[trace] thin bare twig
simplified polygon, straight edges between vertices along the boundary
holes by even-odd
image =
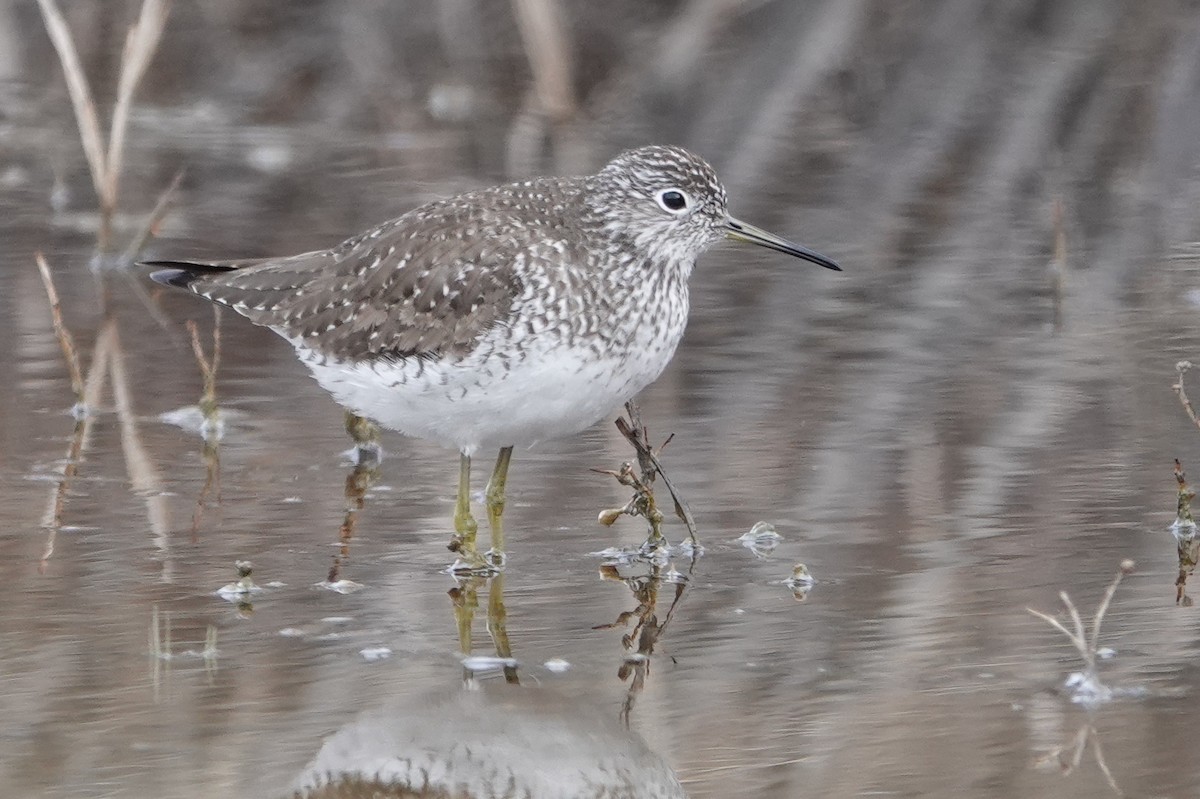
[[[687,526],[692,541],[696,542],[697,528],[689,507],[674,487],[658,459],[658,454],[673,440],[673,434],[667,438],[657,451],[650,446],[647,431],[641,420],[639,408],[632,400],[624,404],[629,417],[629,421],[619,417],[616,423],[617,428],[636,450],[643,473],[643,480],[648,483],[653,481],[653,474],[661,477],[673,500],[675,513]]]
[[[172,208],[177,190],[187,170],[180,169],[160,195],[154,207],[145,220],[139,232],[130,243],[123,256],[122,263],[127,264],[133,263],[138,257],[148,240],[157,233],[159,227]]]

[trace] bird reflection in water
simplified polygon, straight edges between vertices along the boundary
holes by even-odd
[[[670,799],[687,796],[668,764],[628,727],[628,701],[619,720],[573,695],[567,696],[548,689],[519,685],[516,662],[508,639],[502,573],[489,578],[479,575],[462,576],[450,592],[463,658],[464,688],[438,698],[422,695],[393,700],[380,709],[366,712],[328,738],[294,784],[292,796],[301,799],[415,798],[442,799],[478,799],[500,797],[539,799]],[[486,625],[496,657],[476,654],[472,633],[482,590],[487,589]],[[647,657],[666,623],[649,617],[638,624],[640,647]],[[505,682],[477,680],[477,673],[500,666]],[[639,605],[653,609],[658,589],[640,581],[650,592]],[[635,680],[640,688],[647,672],[643,667]]]
[[[527,797],[531,799],[670,799],[687,796],[671,768],[636,735],[602,711],[592,712],[577,696],[563,696],[546,689],[491,683],[470,691],[457,691],[438,699],[423,696],[406,698],[364,714],[329,737],[294,784],[292,797],[307,799],[385,798],[476,799],[499,797]]]

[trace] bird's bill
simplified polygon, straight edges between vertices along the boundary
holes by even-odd
[[[731,239],[758,245],[779,252],[794,256],[835,271],[841,271],[840,267],[832,260],[812,250],[789,241],[749,224],[730,217],[727,223],[727,236]]]

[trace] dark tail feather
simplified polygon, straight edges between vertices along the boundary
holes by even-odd
[[[228,265],[198,263],[182,261],[160,260],[139,262],[142,266],[167,267],[151,273],[150,278],[158,283],[174,287],[187,289],[193,281],[217,273],[229,271],[235,267]]]

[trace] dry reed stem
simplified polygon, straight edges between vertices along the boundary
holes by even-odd
[[[97,196],[103,199],[106,174],[104,147],[97,112],[90,88],[66,21],[54,0],[38,0],[47,31],[59,56],[74,110],[82,144],[92,177]]]
[[[1025,608],[1028,612],[1045,621],[1065,635],[1077,650],[1084,661],[1087,673],[1094,675],[1101,628],[1115,591],[1125,575],[1131,573],[1135,565],[1133,560],[1127,559],[1121,561],[1119,568],[1114,578],[1109,584],[1092,620],[1092,635],[1089,641],[1079,612],[1067,592],[1060,591],[1059,596],[1067,610],[1075,630],[1070,630],[1054,617],[1031,608]]]
[[[81,405],[86,413],[86,404],[84,398],[84,381],[78,353],[73,337],[63,321],[59,298],[47,262],[39,251],[35,258],[51,308],[54,329],[68,366],[72,387],[77,404]]]
[[[574,95],[569,39],[557,0],[512,0],[518,27],[534,79],[534,95],[539,110],[555,121],[567,120],[574,113],[576,106]]]
[[[133,95],[158,45],[166,21],[168,6],[166,0],[144,0],[138,20],[131,25],[124,47],[116,100],[113,111],[106,154],[97,111],[93,95],[68,26],[55,0],[38,0],[47,30],[60,58],[75,114],[81,141],[100,205],[102,218],[98,239],[102,248],[107,246],[112,216],[116,209],[126,132]]]
[[[112,116],[105,175],[101,197],[102,206],[110,213],[116,209],[119,180],[122,166],[125,137],[133,95],[159,43],[168,12],[168,6],[165,0],[144,0],[138,20],[131,27],[126,38],[118,84],[118,93]]]
[[[148,240],[157,233],[158,228],[172,208],[176,193],[186,170],[181,169],[175,175],[172,180],[160,195],[154,207],[146,219],[137,236],[132,240],[123,257],[123,262],[132,263],[138,256]]]

